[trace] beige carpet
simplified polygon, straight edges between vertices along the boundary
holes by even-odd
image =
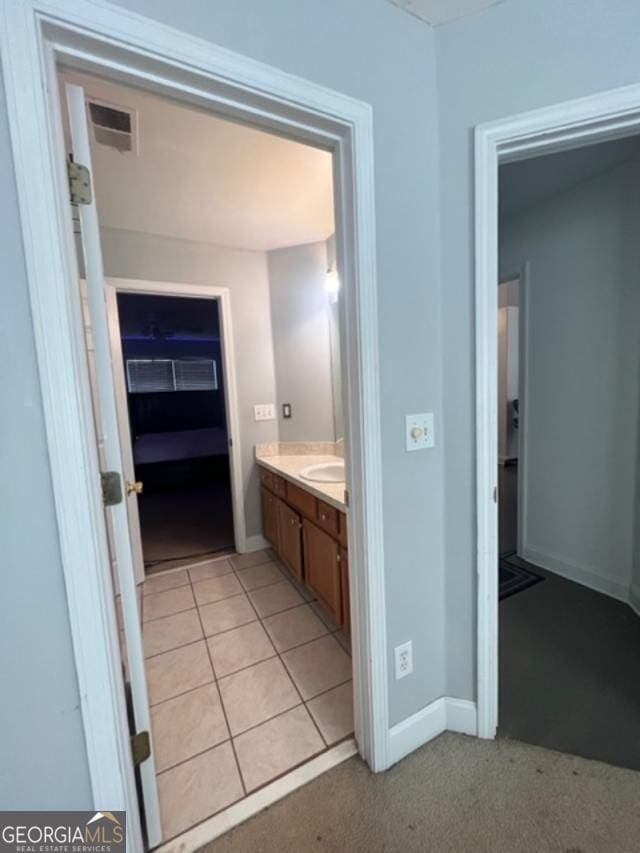
[[[373,776],[359,759],[351,759],[204,848],[209,853],[306,853],[310,851],[344,853],[386,853],[463,851],[467,853],[629,853],[640,850],[640,773],[507,740],[491,742],[446,733],[382,775]]]

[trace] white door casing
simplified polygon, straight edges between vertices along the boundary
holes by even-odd
[[[122,479],[123,500],[106,509],[111,521],[112,543],[122,605],[127,663],[136,732],[151,732],[150,713],[144,661],[140,615],[138,605],[126,494],[126,485],[122,476],[123,470],[107,314],[105,298],[105,284],[97,209],[94,197],[90,203],[78,205],[94,353],[95,379],[100,421],[98,432],[102,438],[103,459],[106,471],[118,473]],[[74,162],[84,165],[91,171],[91,158],[84,91],[80,86],[65,84]],[[152,755],[139,765],[148,841],[152,848],[162,841],[155,763],[152,749]]]
[[[494,738],[498,723],[498,553],[496,489],[498,456],[497,403],[498,379],[497,369],[498,191],[498,166],[502,164],[636,134],[640,131],[640,84],[627,86],[478,125],[475,130],[475,340],[477,571],[477,692],[478,731],[479,737]],[[520,413],[520,454],[526,476],[526,402],[526,398]],[[528,267],[527,263],[520,276],[521,316],[526,317],[528,293]],[[522,484],[519,488],[519,550],[526,521],[526,509]],[[521,373],[520,397],[527,397],[526,358]]]

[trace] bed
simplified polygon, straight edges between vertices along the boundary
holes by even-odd
[[[174,431],[142,434],[136,437],[133,446],[134,465],[144,465],[165,462],[170,462],[216,456],[227,455],[229,451],[226,430],[220,427],[209,427]]]

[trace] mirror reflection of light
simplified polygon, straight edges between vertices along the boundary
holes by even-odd
[[[340,289],[340,281],[336,268],[329,268],[327,272],[325,280],[325,291],[336,300]]]

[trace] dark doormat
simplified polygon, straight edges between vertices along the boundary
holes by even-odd
[[[511,552],[506,554],[501,555],[499,559],[499,600],[502,600],[510,596],[525,590],[539,582],[545,580],[543,576],[512,561],[514,557],[520,562],[515,552]]]

